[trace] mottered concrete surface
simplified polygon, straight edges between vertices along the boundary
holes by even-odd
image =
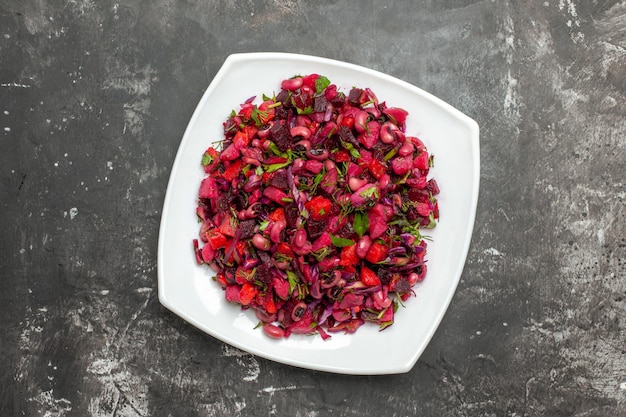
[[[549,0],[545,1],[264,1],[131,0],[123,1],[69,0],[65,1],[3,0],[0,4],[0,249],[0,416],[300,416],[626,416],[626,2],[620,1]],[[200,332],[162,307],[157,298],[156,251],[160,216],[169,173],[184,129],[203,91],[229,53],[275,51],[311,54],[351,62],[394,75],[435,94],[475,119],[481,127],[481,187],[474,233],[463,276],[444,320],[416,366],[407,374],[371,377],[332,375],[274,363],[232,348]],[[386,353],[371,351],[370,360]]]

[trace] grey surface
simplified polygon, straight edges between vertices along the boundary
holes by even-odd
[[[0,0],[0,346],[0,416],[414,416],[626,416],[626,183],[626,3],[617,1],[361,1],[187,1]],[[160,214],[170,169],[182,134],[199,98],[228,54],[253,51],[280,51],[312,54],[346,61],[389,73],[431,92],[477,120],[481,128],[481,190],[473,240],[462,279],[446,317],[417,365],[408,374],[376,377],[338,376],[280,365],[233,349],[196,330],[159,305],[156,286],[156,251]],[[371,361],[386,352],[371,352]]]

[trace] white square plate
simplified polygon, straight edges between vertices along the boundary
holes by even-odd
[[[271,360],[304,368],[347,374],[387,374],[408,372],[412,368],[434,334],[454,294],[463,269],[472,234],[479,189],[479,129],[476,122],[444,102],[414,86],[390,76],[359,66],[318,57],[281,53],[251,53],[230,55],[209,86],[199,103],[183,136],[171,173],[163,207],[158,248],[158,290],[160,303],[198,328],[230,345]],[[414,287],[416,296],[409,299],[396,315],[394,324],[380,333],[376,325],[367,323],[354,334],[333,334],[331,339],[325,341],[319,336],[293,335],[287,339],[273,340],[254,327],[258,321],[251,311],[242,311],[239,306],[225,302],[224,291],[212,279],[212,273],[208,267],[196,265],[192,242],[198,235],[199,227],[195,213],[198,189],[204,173],[200,163],[203,152],[213,142],[221,140],[223,134],[222,125],[232,110],[251,96],[272,95],[280,90],[280,81],[298,74],[304,75],[312,73],[324,75],[346,93],[354,86],[371,88],[381,102],[386,101],[389,106],[402,107],[408,111],[407,133],[421,138],[435,158],[435,166],[429,175],[436,179],[441,190],[439,196],[440,220],[436,228],[426,234],[432,238],[427,255],[428,272],[425,280]]]

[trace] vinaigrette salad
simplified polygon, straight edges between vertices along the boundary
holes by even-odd
[[[392,325],[399,307],[413,295],[413,287],[425,278],[427,243],[421,231],[435,227],[439,217],[437,197],[439,190],[436,180],[428,177],[434,160],[420,139],[406,132],[407,111],[380,101],[369,88],[354,87],[344,93],[324,75],[310,74],[282,80],[278,95],[249,98],[229,115],[224,124],[224,135],[219,149],[211,146],[203,154],[201,163],[206,174],[199,187],[197,213],[200,223],[199,238],[193,240],[196,261],[211,268],[228,301],[254,311],[265,334],[274,338],[288,337],[292,334],[318,334],[325,339],[335,332],[351,333],[367,322],[375,323],[382,330]]]

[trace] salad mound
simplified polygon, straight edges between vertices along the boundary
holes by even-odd
[[[399,306],[414,294],[412,288],[425,278],[427,244],[419,231],[435,227],[439,216],[436,195],[440,192],[436,180],[427,178],[433,160],[420,138],[406,134],[407,111],[379,101],[371,89],[353,87],[346,94],[324,76],[312,74],[283,80],[279,93],[255,103],[256,96],[246,100],[224,123],[224,137],[220,150],[210,146],[202,156],[202,165],[206,174],[200,185],[197,212],[201,225],[198,239],[194,240],[196,261],[212,267],[228,301],[255,312],[264,331],[269,337],[280,338],[296,334],[318,334],[325,339],[333,332],[354,332],[367,321],[377,324],[381,330],[391,326]]]

